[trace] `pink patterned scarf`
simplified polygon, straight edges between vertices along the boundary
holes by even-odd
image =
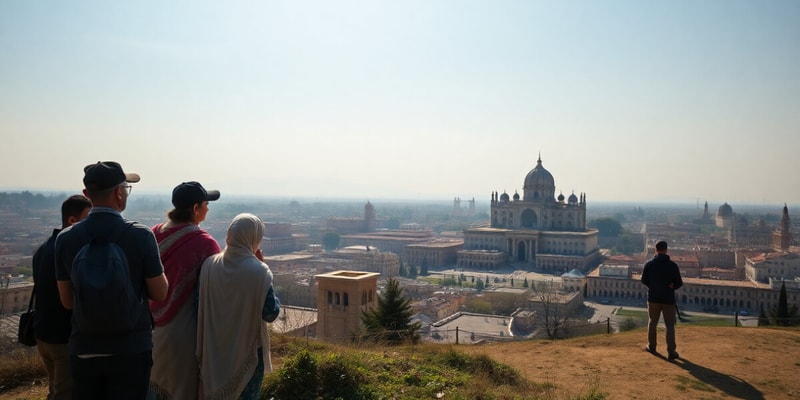
[[[150,301],[150,307],[156,326],[163,326],[173,318],[183,305],[194,294],[201,265],[204,260],[210,256],[220,252],[220,247],[214,238],[195,224],[181,224],[162,230],[162,224],[158,224],[152,228],[158,242],[162,261],[169,286],[167,298],[162,302]]]

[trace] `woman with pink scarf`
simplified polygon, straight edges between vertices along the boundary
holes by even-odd
[[[152,227],[158,243],[165,274],[169,282],[169,291],[166,299],[160,302],[150,301],[150,307],[155,323],[153,335],[153,361],[148,399],[197,399],[199,386],[199,364],[195,355],[197,324],[197,284],[203,260],[221,251],[216,240],[197,225],[205,220],[208,210],[208,202],[217,200],[220,196],[219,190],[206,191],[199,182],[184,182],[174,188],[171,201],[175,208],[169,211],[167,222]]]

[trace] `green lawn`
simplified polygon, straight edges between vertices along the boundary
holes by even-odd
[[[677,323],[681,324],[681,323],[701,326],[734,326],[733,317],[724,316],[714,317],[694,315],[685,313],[682,313],[682,320]],[[640,310],[627,309],[620,307],[615,314],[619,316],[637,318],[647,319],[648,315],[646,311]]]

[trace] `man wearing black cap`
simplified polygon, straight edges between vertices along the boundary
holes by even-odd
[[[657,325],[662,314],[663,315],[666,332],[666,338],[668,357],[671,361],[680,357],[676,350],[675,328],[677,313],[675,295],[674,291],[680,288],[683,284],[679,269],[676,263],[669,259],[667,242],[662,240],[657,242],[655,246],[656,254],[653,258],[647,261],[644,265],[641,281],[648,289],[648,312],[649,316],[648,331],[648,344],[645,350],[656,355],[657,335]]]
[[[84,168],[84,194],[92,201],[93,207],[86,219],[62,231],[56,239],[56,276],[60,299],[65,308],[74,309],[69,347],[74,399],[144,399],[146,394],[152,362],[152,322],[147,299],[162,300],[166,297],[168,283],[163,271],[157,244],[151,230],[143,225],[125,220],[120,214],[126,207],[132,184],[141,180],[137,174],[125,173],[119,163],[108,161],[89,165]],[[128,266],[127,277],[131,282],[124,281],[124,286],[137,296],[133,312],[125,315],[107,315],[99,320],[89,321],[76,315],[90,315],[97,303],[85,302],[80,292],[90,286],[77,271],[85,265],[75,257],[85,254],[90,244],[111,242],[102,249],[121,249],[125,259],[120,263]],[[125,320],[118,326],[107,328],[96,328],[115,318]],[[120,266],[109,255],[109,265]],[[92,287],[93,293],[103,293],[102,288]]]

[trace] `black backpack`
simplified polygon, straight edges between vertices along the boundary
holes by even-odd
[[[106,334],[130,331],[137,326],[144,307],[144,300],[140,293],[136,293],[131,282],[129,265],[126,254],[116,242],[134,223],[130,222],[117,228],[110,237],[99,237],[89,232],[91,240],[81,248],[74,259],[71,270],[71,278],[74,294],[73,317],[79,332],[90,334]]]

